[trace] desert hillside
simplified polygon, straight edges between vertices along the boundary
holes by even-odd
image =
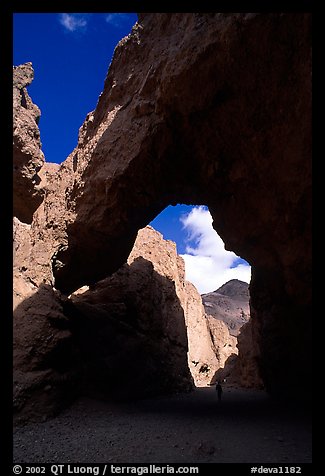
[[[206,314],[211,316],[224,322],[228,327],[230,334],[237,337],[240,329],[250,318],[249,299],[249,288],[247,283],[236,279],[232,279],[223,285],[215,291],[202,295],[202,298]]]

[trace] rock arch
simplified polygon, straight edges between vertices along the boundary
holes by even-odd
[[[60,168],[55,183],[61,182],[61,199],[54,198],[68,210],[68,217],[59,227],[56,251],[52,261],[55,287],[67,294],[85,284],[92,284],[118,269],[126,260],[139,229],[146,225],[167,205],[179,203],[205,203],[215,220],[213,225],[229,248],[252,264],[251,303],[254,342],[259,347],[261,372],[267,389],[274,394],[294,394],[299,390],[301,377],[309,373],[309,361],[304,357],[310,346],[310,317],[311,295],[310,283],[311,249],[310,217],[311,191],[311,38],[310,14],[297,13],[146,13],[141,15],[130,35],[122,40],[117,47],[95,111],[89,114],[80,130],[78,146]]]
[[[296,390],[301,374],[305,375],[310,367],[304,356],[309,347],[310,265],[310,152],[311,148],[310,119],[310,18],[308,14],[224,14],[181,14],[139,14],[139,22],[128,37],[118,45],[96,109],[81,128],[79,145],[76,151],[82,183],[71,188],[76,218],[68,228],[68,246],[59,256],[63,266],[54,271],[57,286],[63,290],[70,290],[82,284],[96,281],[125,262],[138,229],[145,225],[169,203],[206,203],[214,219],[214,226],[229,248],[252,263],[251,301],[255,338],[261,350],[261,369],[267,388],[276,393],[278,389]]]

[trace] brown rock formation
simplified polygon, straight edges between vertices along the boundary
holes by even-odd
[[[187,362],[187,337],[184,314],[184,301],[187,297],[183,259],[177,255],[175,243],[163,240],[162,235],[148,227],[139,231],[137,240],[127,262],[114,274],[90,287],[81,288],[68,299],[47,284],[36,285],[29,277],[27,267],[15,265],[14,280],[15,302],[14,319],[14,407],[18,418],[24,419],[50,415],[59,410],[81,392],[95,396],[125,399],[172,392],[190,390],[193,385]],[[27,261],[30,254],[30,225],[23,224],[14,219],[14,250]]]
[[[206,386],[210,383],[215,371],[220,367],[214,344],[212,341],[200,295],[192,283],[185,281],[184,305],[186,324],[187,328],[188,346],[188,365],[194,380],[196,387]]]
[[[13,202],[14,216],[26,223],[31,223],[33,214],[42,201],[43,197],[43,192],[40,186],[41,179],[38,173],[44,163],[44,156],[41,150],[40,134],[38,127],[38,123],[40,116],[40,110],[32,101],[29,96],[26,87],[33,81],[34,73],[31,63],[27,63],[13,68],[13,193],[14,191]]]
[[[220,340],[217,344],[213,342],[211,336],[204,310],[201,297],[194,285],[187,281],[185,283],[184,304],[188,344],[188,364],[196,386],[201,387],[209,385],[214,374],[220,367],[219,356],[218,352],[219,346],[224,345]]]
[[[205,312],[209,315],[224,322],[227,326],[231,335],[236,337],[239,333],[240,329],[250,318],[249,299],[249,289],[247,283],[234,279],[226,283],[214,292],[207,293],[202,295],[202,300],[205,308]]]
[[[261,369],[267,388],[274,393],[278,387],[296,390],[301,372],[309,372],[302,349],[310,347],[310,332],[306,330],[306,318],[310,323],[310,196],[311,184],[310,161],[310,101],[311,93],[310,18],[308,14],[269,13],[265,14],[143,14],[133,32],[118,45],[98,106],[81,130],[80,143],[74,155],[83,180],[72,188],[76,217],[68,228],[68,247],[58,258],[64,265],[55,271],[56,285],[63,290],[72,290],[85,283],[92,283],[115,269],[126,259],[137,231],[169,203],[206,203],[214,219],[214,226],[229,248],[249,261],[253,268],[251,295],[253,334],[261,349]]]
[[[185,280],[185,268],[183,259],[177,255],[175,243],[163,239],[162,235],[150,227],[140,230],[128,260],[117,272],[92,286],[80,288],[67,299],[47,284],[37,285],[29,278],[25,268],[16,266],[14,283],[15,297],[14,328],[14,404],[17,415],[23,419],[53,414],[70,402],[72,398],[81,393],[99,397],[126,399],[173,392],[190,390],[193,384],[192,375],[196,386],[208,386],[214,375],[225,363],[230,354],[237,352],[235,338],[230,335],[226,325],[222,322],[206,316],[200,295],[194,286]],[[30,225],[22,224],[15,218],[14,240],[16,253],[25,254],[25,261],[30,253]]]
[[[234,384],[244,387],[259,388],[263,388],[263,384],[260,376],[258,364],[259,352],[255,342],[252,337],[252,323],[250,319],[249,298],[249,287],[247,283],[235,279],[228,282],[223,285],[216,291],[202,295],[202,299],[207,315],[209,330],[216,346],[219,341],[219,355],[217,347],[217,354],[219,358],[220,366],[212,378],[212,384],[219,380],[226,380],[228,384]]]
[[[259,350],[252,336],[252,321],[250,320],[242,326],[238,335],[237,338],[231,336],[235,342],[230,342],[231,345],[237,345],[237,353],[232,353],[228,352],[228,357],[223,360],[223,364],[215,373],[211,382],[214,383],[219,380],[221,381],[225,380],[228,384],[242,387],[263,389],[264,385],[260,375],[259,364],[260,355],[259,354]],[[212,324],[216,322],[224,324],[223,322],[210,317],[209,319],[212,320]]]
[[[71,332],[71,324],[64,312],[64,300],[59,292],[55,292],[49,285],[42,285],[37,288],[31,284],[29,291],[27,288],[28,284],[23,278],[19,281],[14,280],[14,286],[21,302],[14,308],[13,335],[14,352],[13,357],[13,381],[14,385],[13,398],[13,406],[16,420],[37,419],[51,415],[62,409],[79,394],[81,385],[81,370],[80,357]]]
[[[148,227],[139,231],[136,242],[127,262],[113,275],[99,282],[81,294],[71,296],[74,309],[73,319],[78,343],[82,355],[87,355],[84,378],[87,383],[87,391],[92,390],[97,394],[112,396],[125,399],[192,389],[192,380],[187,363],[187,339],[184,312],[180,298],[181,290],[184,285],[184,263],[177,257],[176,246],[173,242],[163,240],[162,236],[152,228]]]
[[[311,200],[310,126],[311,90],[311,38],[310,15],[298,13],[156,13],[141,15],[131,34],[118,44],[95,112],[89,114],[80,130],[78,146],[56,173],[49,173],[45,200],[35,213],[30,230],[31,248],[29,261],[34,263],[24,274],[38,285],[44,280],[49,284],[55,279],[55,287],[68,294],[83,285],[91,285],[115,271],[127,260],[138,231],[169,203],[205,203],[211,211],[215,227],[228,247],[252,264],[251,299],[252,337],[260,353],[259,364],[268,391],[299,395],[300,375],[309,373],[309,365],[304,356],[304,349],[310,348],[311,262],[310,204]]]
[[[13,322],[13,406],[15,414],[15,419],[36,419],[53,414],[66,406],[80,392],[81,373],[79,352],[72,337],[71,324],[66,315],[64,310],[66,299],[60,292],[55,290],[44,277],[44,260],[47,252],[39,253],[45,241],[38,242],[34,241],[37,234],[42,237],[42,228],[37,228],[37,222],[34,215],[33,223],[29,225],[21,222],[14,217],[13,229],[14,233],[13,248],[14,265],[13,270],[14,309]],[[47,163],[42,170],[47,169]],[[51,267],[49,262],[46,267]]]
[[[210,385],[216,372],[220,369],[224,367],[225,363],[230,355],[239,353],[236,346],[237,340],[235,337],[231,336],[227,327],[222,321],[207,316],[204,309],[201,297],[193,284],[189,282],[185,282],[185,298],[184,302],[185,316],[187,327],[188,345],[189,349],[188,358],[189,367],[196,386],[200,387]]]
[[[239,350],[239,354],[231,370],[229,382],[234,381],[245,387],[263,388],[264,386],[258,370],[259,351],[253,338],[251,321],[249,321],[243,325],[237,338],[238,341],[237,345]]]
[[[228,327],[225,323],[208,315],[206,317],[211,338],[215,348],[216,354],[219,364],[219,368],[224,367],[227,360],[231,355],[238,355],[237,343],[237,339],[230,334]]]
[[[210,326],[205,314],[200,295],[192,283],[185,281],[184,259],[177,255],[175,243],[163,239],[162,235],[149,226],[138,231],[136,242],[126,264],[110,277],[99,282],[89,289],[79,290],[71,296],[74,307],[79,311],[81,324],[78,333],[82,336],[80,342],[81,354],[87,353],[96,356],[87,368],[87,381],[95,379],[92,385],[95,389],[102,388],[103,393],[126,398],[131,387],[134,397],[180,390],[188,390],[191,386],[190,370],[196,386],[208,386],[215,372],[224,365],[230,354],[237,353],[236,339],[230,336],[226,325],[214,319]],[[90,336],[95,336],[94,342],[90,342]],[[102,369],[105,361],[106,370]],[[123,381],[118,377],[123,374]]]

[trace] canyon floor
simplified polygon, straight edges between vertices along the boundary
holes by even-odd
[[[188,394],[181,394],[126,403],[110,403],[82,397],[57,417],[41,423],[31,423],[14,429],[14,462],[19,463],[95,463],[99,462],[112,463],[295,463],[311,463],[311,415],[309,410],[298,405],[285,405],[274,402],[262,391],[242,389],[224,386],[223,400],[218,403],[214,387],[199,388]]]

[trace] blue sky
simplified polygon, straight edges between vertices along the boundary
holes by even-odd
[[[77,145],[78,132],[88,113],[95,109],[99,96],[103,89],[105,79],[114,49],[119,40],[128,34],[137,20],[137,15],[133,13],[14,13],[13,26],[13,62],[14,66],[31,61],[34,68],[34,81],[27,89],[34,103],[38,105],[42,114],[39,124],[43,151],[47,162],[62,163]],[[178,253],[184,257],[186,268],[186,277],[195,284],[201,293],[213,291],[230,279],[237,278],[248,282],[250,278],[250,268],[245,262],[232,253],[224,250],[223,243],[212,227],[212,218],[207,208],[180,205],[167,207],[150,225],[162,233],[165,238],[176,242]]]
[[[78,131],[88,112],[95,109],[98,98],[103,89],[104,82],[114,49],[119,40],[128,34],[137,20],[137,14],[73,14],[28,13],[24,14],[14,14],[13,29],[14,34],[13,43],[14,58],[12,62],[16,65],[29,61],[33,63],[35,74],[34,80],[28,90],[34,102],[40,107],[42,114],[39,126],[44,153],[47,161],[60,163],[69,155],[77,144]]]

